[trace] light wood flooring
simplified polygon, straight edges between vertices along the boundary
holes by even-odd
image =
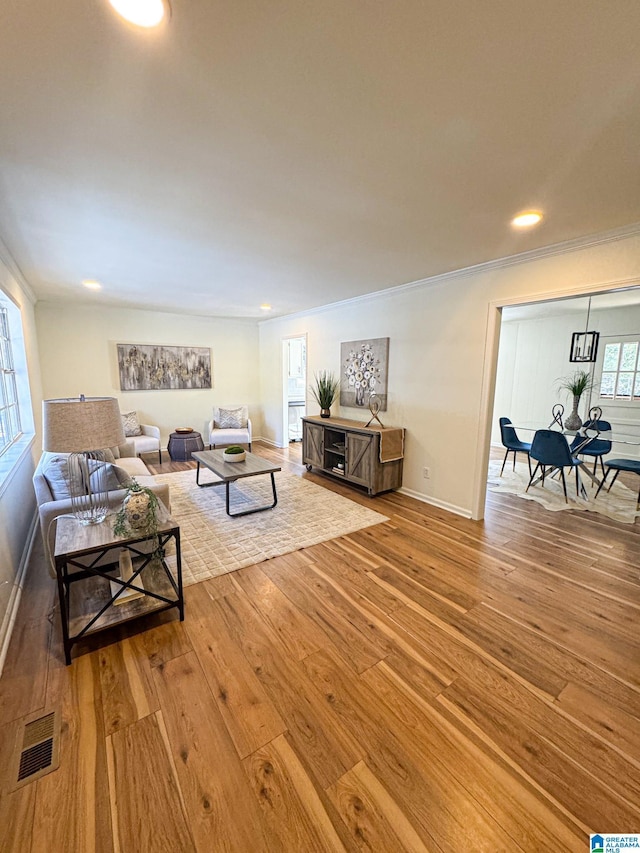
[[[53,582],[44,570],[41,546],[35,549],[0,689],[0,765],[4,772],[0,811],[0,849],[6,853],[198,852],[431,851],[587,851],[589,832],[640,832],[640,529],[582,513],[553,513],[516,497],[489,495],[486,521],[475,523],[394,493],[371,499],[339,483],[303,471],[298,444],[281,452],[257,444],[254,450],[296,472],[387,514],[388,522],[187,588],[185,623],[168,613],[95,637],[90,646],[75,647],[73,665],[64,666]],[[53,707],[62,713],[60,769],[12,793],[7,767],[17,728],[24,715]],[[189,465],[167,462],[162,471],[178,470]]]

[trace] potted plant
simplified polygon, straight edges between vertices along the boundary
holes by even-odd
[[[224,462],[238,463],[246,460],[246,452],[244,448],[238,445],[229,445],[223,452]]]
[[[578,413],[578,408],[581,396],[586,391],[590,390],[593,386],[593,379],[590,373],[583,370],[576,370],[572,375],[560,378],[558,381],[558,391],[564,390],[570,393],[573,399],[573,407],[571,412],[565,421],[565,427],[570,430],[579,430],[582,426],[582,421]]]
[[[333,373],[326,371],[322,371],[314,376],[314,383],[310,388],[313,397],[320,407],[320,416],[326,418],[330,418],[330,409],[336,397],[339,387],[339,380],[335,378]]]

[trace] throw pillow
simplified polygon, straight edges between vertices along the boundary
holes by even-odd
[[[124,431],[125,437],[130,437],[142,435],[142,429],[138,418],[137,411],[133,411],[128,413],[121,413],[122,422]]]
[[[102,451],[105,458],[105,462],[110,463],[115,463],[115,456],[114,451],[110,448],[106,448]]]
[[[71,497],[70,489],[68,463],[68,454],[48,454],[42,465],[42,473],[46,480],[54,500],[65,500]],[[123,489],[131,480],[130,474],[125,470],[111,463],[107,462],[104,467],[106,489],[109,491]],[[102,464],[94,460],[89,460],[89,466],[91,487],[96,490],[99,486],[98,479],[96,475],[96,468]]]
[[[107,491],[111,491],[123,489],[130,482],[131,478],[128,472],[114,464],[106,463],[104,467],[104,483]],[[90,476],[90,480],[92,489],[98,489],[99,485],[97,471],[94,469]]]
[[[61,455],[57,454],[46,454],[46,458],[41,467],[42,474],[46,480],[54,500],[61,500],[68,499],[70,495],[68,464],[68,454]]]
[[[215,427],[222,429],[245,429],[247,426],[247,418],[245,412],[244,407],[240,407],[235,409],[231,409],[219,408],[217,416],[215,420]]]

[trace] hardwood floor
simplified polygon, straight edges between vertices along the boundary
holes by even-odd
[[[552,513],[515,497],[489,495],[486,521],[475,523],[394,493],[371,499],[339,482],[302,472],[299,444],[283,451],[257,445],[253,450],[312,480],[388,515],[388,522],[186,588],[186,622],[169,613],[131,624],[74,649],[73,665],[64,666],[54,584],[44,569],[41,546],[35,549],[0,689],[0,757],[4,771],[0,812],[0,848],[8,853],[141,851],[376,851],[587,851],[589,832],[640,832],[640,529],[583,513]],[[59,709],[62,715],[59,770],[14,791],[6,768],[21,718],[40,709]],[[190,464],[166,462],[162,471],[181,470]]]

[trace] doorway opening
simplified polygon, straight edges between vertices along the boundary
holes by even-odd
[[[307,335],[302,335],[283,339],[283,408],[284,444],[302,441],[302,419],[306,413],[307,361]]]
[[[509,491],[508,477],[512,478],[514,494],[522,491],[528,483],[529,475],[526,453],[511,454],[502,474],[502,467],[506,454],[499,425],[499,418],[509,417],[516,431],[516,439],[531,443],[536,430],[551,427],[557,407],[563,407],[565,420],[571,411],[572,399],[562,383],[580,371],[588,375],[587,389],[579,400],[579,414],[582,422],[588,419],[591,411],[601,411],[603,420],[611,424],[615,454],[640,458],[640,287],[523,304],[501,306],[499,345],[496,363],[488,459],[489,490]],[[591,355],[577,364],[573,344],[577,335],[584,337],[584,332],[597,333],[599,344]]]

